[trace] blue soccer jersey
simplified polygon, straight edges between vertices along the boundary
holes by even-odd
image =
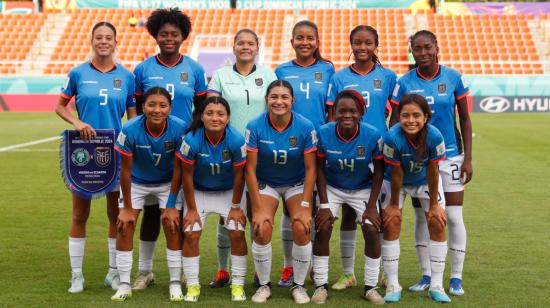
[[[115,147],[116,150],[123,155],[132,157],[132,182],[139,184],[157,184],[170,182],[173,174],[173,164],[175,152],[180,146],[183,134],[187,128],[187,124],[178,118],[173,116],[168,117],[162,133],[157,136],[153,135],[147,127],[145,115],[141,115],[126,123],[118,137]]]
[[[365,100],[367,108],[362,120],[367,123],[376,127],[381,134],[387,131],[386,116],[385,112],[393,89],[394,89],[397,77],[393,71],[376,64],[370,72],[364,75],[354,70],[352,66],[344,68],[336,73],[332,78],[329,89],[328,105],[333,105],[335,99],[338,93],[344,90],[352,89],[360,93]]]
[[[437,162],[445,159],[445,145],[443,137],[439,131],[435,126],[428,124],[427,147],[427,158],[417,164],[416,151],[416,147],[412,141],[407,138],[400,125],[396,124],[390,128],[384,137],[383,155],[386,163],[395,166],[401,166],[404,172],[403,185],[410,186],[418,186],[427,184],[426,171],[428,161]],[[384,177],[388,180],[392,179],[388,171]]]
[[[326,179],[329,185],[340,189],[353,190],[371,188],[373,175],[368,165],[376,159],[383,159],[382,151],[382,139],[377,129],[366,123],[360,123],[355,134],[349,141],[342,138],[337,130],[337,125],[334,121],[322,126],[319,132],[319,142],[317,156],[326,160],[325,171]]]
[[[400,78],[393,92],[392,99],[392,103],[397,104],[400,102],[403,95],[413,93],[421,95],[425,97],[432,110],[432,118],[430,123],[440,130],[444,138],[446,147],[447,157],[453,157],[458,155],[462,152],[460,138],[456,129],[456,118],[455,113],[456,101],[461,99],[469,94],[469,90],[459,72],[446,66],[440,65],[435,77],[428,79],[424,77],[416,70],[411,70]]]
[[[214,145],[208,138],[205,133],[204,128],[200,128],[196,131],[187,133],[176,155],[185,163],[194,165],[194,172],[193,179],[195,188],[204,191],[224,191],[233,189],[233,167],[242,165],[246,163],[246,150],[244,138],[235,128],[227,125],[223,137]]]
[[[294,61],[290,61],[282,64],[274,71],[278,79],[285,80],[289,82],[292,86],[296,100],[293,106],[293,111],[305,117],[312,122],[317,130],[326,122],[326,111],[325,106],[327,99],[328,86],[331,78],[335,71],[332,63],[318,60],[314,64],[304,67],[299,65]]]
[[[134,72],[136,85],[135,89],[136,95],[141,95],[153,87],[163,87],[171,94],[172,100],[172,109],[171,114],[183,120],[190,124],[192,119],[193,98],[206,93],[207,88],[205,72],[201,65],[197,62],[186,56],[182,56],[181,60],[176,64],[172,66],[168,66],[162,63],[158,56],[154,56],[147,59],[141,63],[136,67]]]
[[[258,152],[258,157],[256,171],[256,175],[259,183],[269,185],[273,187],[291,186],[303,182],[305,175],[304,154],[310,153],[317,150],[317,138],[315,129],[312,123],[304,117],[293,112],[288,126],[281,130],[276,129],[273,125],[267,112],[248,123],[245,138],[248,151]]]
[[[103,72],[98,69],[90,62],[85,62],[70,71],[63,87],[61,96],[67,99],[71,99],[75,95],[75,103],[78,114],[80,120],[90,125],[95,129],[114,129],[119,133],[122,127],[121,119],[124,115],[127,108],[135,107],[134,90],[134,79],[132,73],[130,72],[121,65],[117,65],[107,72]]]

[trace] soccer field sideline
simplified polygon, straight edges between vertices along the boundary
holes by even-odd
[[[472,114],[474,129],[474,178],[466,193],[465,218],[469,234],[464,280],[467,294],[460,298],[453,298],[455,304],[469,306],[550,306],[547,286],[550,275],[550,261],[546,257],[550,251],[550,241],[547,230],[550,215],[547,208],[550,198],[546,178],[550,172],[550,116],[546,114]],[[0,271],[8,278],[0,280],[0,306],[117,306],[108,299],[114,292],[101,286],[106,270],[106,221],[103,198],[94,202],[89,225],[84,272],[88,285],[86,292],[74,296],[66,292],[70,272],[67,251],[67,233],[70,220],[70,195],[63,185],[59,172],[58,142],[50,141],[45,143],[26,146],[0,152],[1,169],[0,234]],[[53,114],[41,113],[2,113],[0,117],[0,146],[4,148],[57,135],[62,129],[71,128]],[[211,290],[206,285],[215,273],[215,220],[212,216],[208,222],[201,245],[201,280],[203,289],[199,306],[212,306],[231,305],[229,289]],[[131,300],[123,305],[142,306],[168,306],[166,265],[164,255],[164,239],[160,236],[155,257],[156,286],[144,292],[136,292]],[[408,202],[405,207],[400,270],[400,280],[404,288],[416,281],[419,275],[412,238],[412,211]],[[328,306],[365,304],[360,297],[361,287],[341,292],[331,291]],[[282,261],[278,223],[275,223],[273,280],[277,281]],[[415,294],[405,291],[400,305],[413,306],[433,305],[425,294]],[[275,287],[270,306],[282,306],[293,303],[287,290]],[[335,281],[341,269],[339,256],[331,256],[330,283]],[[356,276],[362,282],[362,240],[358,239],[356,263]],[[338,251],[338,235],[336,231],[331,240],[332,251]],[[249,273],[246,286],[247,296],[252,296],[251,277]],[[308,278],[307,286],[311,295],[313,289]],[[252,272],[252,263],[249,259],[248,273]]]

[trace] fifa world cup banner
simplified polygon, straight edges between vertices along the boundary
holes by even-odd
[[[60,158],[62,174],[63,179],[68,189],[79,196],[86,199],[98,198],[113,190],[118,185],[119,169],[119,161],[118,156],[114,149],[116,137],[115,130],[110,129],[108,130],[96,130],[97,136],[89,140],[82,140],[78,131],[72,130],[67,130],[62,133],[62,139],[60,151]]]

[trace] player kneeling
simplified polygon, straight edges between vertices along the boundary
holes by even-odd
[[[133,237],[138,217],[147,199],[152,198],[157,199],[163,213],[163,225],[167,243],[167,249],[166,253],[170,279],[170,301],[183,301],[183,295],[180,282],[181,272],[181,235],[177,223],[179,219],[181,207],[181,202],[176,206],[177,193],[180,187],[179,174],[175,174],[174,170],[175,151],[179,146],[187,125],[184,121],[170,115],[171,105],[171,96],[164,88],[154,87],[145,93],[143,106],[144,114],[128,122],[123,128],[117,140],[115,149],[122,154],[120,182],[122,197],[119,202],[120,212],[118,217],[117,252],[117,266],[120,277],[120,285],[116,294],[110,298],[114,301],[124,301],[132,295],[130,281],[133,259]],[[173,175],[175,180],[170,183]]]
[[[182,224],[185,234],[183,242],[183,270],[187,280],[187,293],[183,300],[190,302],[197,302],[200,294],[199,273],[199,242],[204,222],[209,214],[218,214],[225,220],[225,227],[229,232],[231,247],[231,269],[232,279],[231,292],[233,301],[242,301],[246,299],[243,286],[246,273],[247,259],[247,247],[244,233],[246,222],[244,207],[241,201],[244,188],[244,166],[246,162],[246,154],[244,137],[235,129],[228,125],[230,114],[230,108],[226,100],[221,97],[208,97],[196,112],[193,122],[176,155],[181,160],[176,163],[176,168],[182,168],[183,189],[185,194],[185,212]]]

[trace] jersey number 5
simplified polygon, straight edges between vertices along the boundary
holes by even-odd
[[[103,101],[98,104],[101,106],[106,106],[108,102],[108,96],[107,89],[100,89],[99,92],[99,96],[102,97],[103,97]]]

